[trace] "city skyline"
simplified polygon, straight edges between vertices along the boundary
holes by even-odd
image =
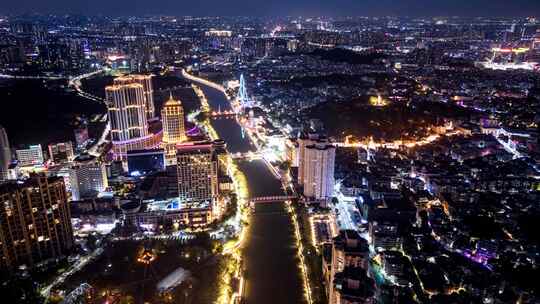
[[[110,2],[99,0],[91,2],[77,2],[62,0],[58,0],[43,2],[35,0],[11,1],[0,3],[0,13],[14,14],[29,13],[125,16],[136,15],[209,16],[316,16],[394,16],[411,17],[442,16],[524,17],[533,16],[540,13],[540,2],[531,0],[521,0],[509,2],[502,0],[489,1],[485,0],[457,1],[401,0],[395,1],[385,0],[379,1],[369,0],[365,1],[343,0],[332,1],[312,0],[304,0],[288,1],[284,0],[272,1],[233,0],[226,3],[216,0],[206,0],[194,2],[160,0],[156,2],[134,1],[125,0]]]
[[[540,19],[533,16],[539,4],[529,2],[474,1],[309,1],[284,2],[202,0],[196,3],[164,2],[51,2],[42,7],[33,0],[23,0],[15,6],[21,11],[30,6],[42,15],[8,15],[0,17],[0,99],[5,104],[0,116],[0,292],[7,303],[154,304],[376,304],[539,303],[540,289],[533,279],[539,276],[540,162]],[[459,14],[453,17],[328,17],[341,14],[375,14]],[[323,17],[268,17],[296,13],[316,13]],[[58,11],[84,10],[84,15],[46,15]],[[225,16],[228,11],[249,16],[198,18],[197,14]],[[515,16],[471,18],[466,15],[503,13]],[[100,10],[110,17],[96,16]]]

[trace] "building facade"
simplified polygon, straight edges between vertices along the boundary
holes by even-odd
[[[322,137],[318,134],[314,133],[304,133],[297,139],[297,153],[296,157],[298,158],[298,183],[303,186],[305,177],[305,172],[306,154],[306,147],[312,145]]]
[[[105,191],[108,186],[108,180],[105,166],[103,163],[95,162],[89,162],[87,163],[77,165],[71,168],[69,176],[73,201],[74,200],[79,200],[86,197],[94,197],[101,192]]]
[[[148,226],[156,227],[165,222],[175,223],[192,228],[197,228],[204,227],[212,223],[213,219],[213,210],[209,207],[204,208],[196,208],[180,209],[168,212],[164,211],[155,211],[132,213],[125,216],[126,223],[137,226],[145,225]]]
[[[368,242],[357,234],[355,230],[341,230],[338,236],[333,239],[332,243],[330,264],[325,274],[326,285],[329,304],[369,303],[373,303],[374,299],[374,283],[372,279],[366,276],[369,265],[369,249]]]
[[[146,117],[146,107],[143,87],[139,84],[126,84],[124,85],[115,85],[106,87],[106,98],[108,106],[108,111],[111,128],[111,136],[113,143],[124,142],[145,137],[148,133],[148,125]]]
[[[178,191],[180,201],[188,203],[193,202],[201,202],[205,201],[210,202],[214,201],[218,194],[218,180],[217,176],[218,170],[218,162],[213,152],[212,145],[209,143],[201,144],[187,145],[179,147],[177,151],[177,169]]]
[[[165,103],[161,112],[163,131],[163,148],[165,149],[166,161],[167,165],[174,165],[176,162],[176,144],[181,143],[187,140],[187,137],[185,132],[184,113],[182,105],[179,100],[174,100],[171,93],[169,100]]]
[[[22,265],[32,266],[47,259],[60,257],[68,254],[74,243],[71,222],[71,216],[63,179],[58,177],[46,177],[39,175],[33,175],[22,184],[14,183],[6,183],[0,186],[0,197],[2,204],[0,211],[0,249],[2,253],[0,260],[0,267],[10,269]]]
[[[9,166],[11,162],[11,151],[7,134],[6,130],[1,126],[0,127],[0,182],[1,182],[8,179],[8,172]]]
[[[335,152],[336,148],[332,145],[326,142],[319,142],[305,147],[303,166],[303,177],[304,195],[315,200],[327,201],[332,198],[334,187],[334,174]]]
[[[19,165],[23,166],[40,165],[44,163],[44,158],[43,154],[42,147],[39,143],[38,145],[32,145],[28,147],[30,148],[17,150],[16,151],[17,158]]]
[[[161,131],[154,134],[149,132],[147,102],[145,87],[141,84],[128,81],[121,77],[125,80],[115,81],[115,85],[106,87],[106,97],[111,128],[111,137],[113,145],[113,156],[115,160],[120,160],[125,161],[127,156],[127,152],[131,150],[136,150],[149,149],[157,147],[161,144]]]
[[[51,161],[55,163],[56,164],[68,162],[72,161],[74,157],[74,154],[73,147],[71,142],[62,142],[64,143],[49,144],[48,148],[49,154]]]
[[[143,88],[143,92],[145,103],[146,109],[147,119],[151,119],[155,117],[155,107],[154,103],[153,94],[152,75],[127,75],[125,76],[119,77],[114,80],[115,85],[140,84]]]
[[[291,167],[299,168],[299,145],[297,141],[292,139],[289,139],[285,142],[286,146],[286,156],[287,160],[291,163]]]

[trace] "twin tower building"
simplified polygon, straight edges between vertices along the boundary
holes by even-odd
[[[171,94],[169,99],[164,105],[162,111],[162,123],[160,128],[155,109],[151,75],[129,75],[115,78],[113,85],[105,87],[112,144],[113,158],[117,160],[126,161],[128,151],[152,149],[161,147],[165,149],[166,161],[175,157],[175,145],[186,140],[184,121],[184,112],[181,102],[173,99]]]

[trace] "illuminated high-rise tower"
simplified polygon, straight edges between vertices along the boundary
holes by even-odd
[[[184,113],[182,105],[179,100],[175,100],[171,93],[169,100],[164,105],[161,112],[163,131],[163,147],[165,150],[166,165],[172,165],[176,163],[176,144],[186,141],[187,137],[185,132],[184,117]]]
[[[72,200],[78,200],[85,197],[94,197],[104,190],[108,187],[108,182],[106,170],[104,164],[97,161],[90,160],[92,161],[81,162],[70,169],[69,174],[72,196]]]
[[[334,175],[335,153],[336,148],[332,145],[325,141],[319,141],[311,145],[305,146],[305,154],[303,174],[304,195],[315,200],[327,201],[333,196],[334,182]]]
[[[11,161],[11,152],[8,139],[6,130],[1,126],[0,127],[0,182],[6,180],[8,177],[8,168]]]
[[[20,265],[32,266],[44,260],[61,257],[69,254],[74,242],[71,221],[71,215],[63,178],[59,177],[46,177],[42,175],[31,175],[30,178],[21,183],[5,183],[0,186],[0,198],[2,205],[0,212],[0,240],[0,251],[2,255],[0,262],[0,269],[15,269]]]
[[[117,160],[124,160],[128,150],[144,148],[143,140],[148,134],[148,126],[143,86],[135,83],[127,84],[109,86],[105,88],[111,132],[114,153]]]
[[[297,151],[298,155],[298,183],[303,186],[304,183],[305,175],[306,151],[306,147],[315,143],[322,137],[316,133],[302,133],[300,137],[299,137],[297,141],[298,145]]]
[[[36,145],[31,145],[26,149],[20,149],[16,150],[17,159],[20,166],[27,166],[42,165],[44,162],[43,150],[40,144]]]
[[[218,161],[211,144],[207,143],[203,144],[188,145],[179,147],[177,153],[177,174],[179,199],[188,204],[198,202],[213,202],[218,194],[218,183],[217,179]]]
[[[108,112],[111,125],[111,137],[113,142],[125,141],[135,139],[148,135],[148,125],[146,117],[146,110],[143,86],[139,84],[125,84],[123,85],[115,85],[106,87],[106,98],[108,106]]]
[[[163,142],[168,143],[179,143],[185,141],[187,138],[185,132],[184,117],[184,113],[182,105],[180,101],[173,98],[171,93],[169,100],[165,103],[161,112],[163,124]]]
[[[130,84],[134,83],[142,85],[144,94],[145,103],[146,107],[147,119],[151,119],[155,117],[155,109],[153,95],[153,88],[151,75],[129,75],[125,76],[119,77],[114,80],[114,85],[121,85]]]

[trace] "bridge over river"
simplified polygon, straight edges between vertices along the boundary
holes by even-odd
[[[254,208],[243,250],[245,274],[245,285],[243,298],[247,303],[268,304],[299,304],[306,303],[302,281],[296,254],[297,250],[292,219],[286,208],[284,201],[292,198],[282,189],[282,184],[262,159],[254,159],[250,160],[236,159],[239,169],[246,176],[250,197],[257,202],[266,202],[254,204]],[[218,118],[210,120],[220,138],[224,140],[230,153],[243,153],[251,152],[256,153],[256,149],[247,136],[242,136],[242,128],[235,119],[222,119]],[[191,77],[201,88],[208,101],[212,111],[232,111],[229,101],[218,87],[198,81]]]

